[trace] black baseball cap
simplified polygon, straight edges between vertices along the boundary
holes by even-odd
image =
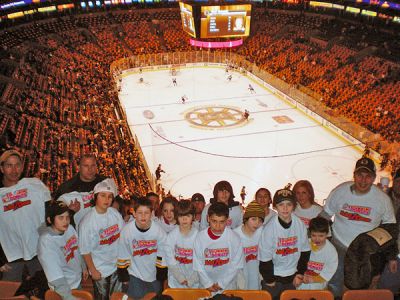
[[[275,206],[280,203],[284,201],[288,201],[292,202],[295,207],[296,203],[296,199],[294,194],[291,190],[287,189],[279,189],[281,190],[277,190],[273,198],[273,206]]]
[[[356,164],[354,172],[358,171],[363,169],[371,173],[376,174],[376,167],[374,162],[372,159],[365,157],[363,157],[356,162]]]
[[[193,202],[198,201],[205,202],[205,200],[204,196],[200,193],[196,193],[192,195],[191,200]]]

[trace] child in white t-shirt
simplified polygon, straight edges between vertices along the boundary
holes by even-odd
[[[234,232],[227,225],[229,214],[229,209],[227,205],[221,202],[217,202],[208,207],[208,223],[211,225],[206,229],[198,233],[197,237],[194,244],[194,256],[193,267],[199,274],[201,287],[206,289],[213,293],[221,293],[224,289],[237,289],[237,274],[243,267],[243,248],[239,236]]]
[[[113,292],[121,290],[121,284],[118,279],[117,270],[118,241],[124,222],[119,212],[115,209],[111,207],[112,202],[117,193],[116,185],[112,179],[108,178],[94,186],[94,199],[95,205],[83,218],[79,226],[79,247],[94,283],[94,295],[96,300],[108,300]]]
[[[206,229],[209,225],[208,220],[208,210],[211,205],[216,202],[223,203],[227,205],[229,209],[229,216],[227,222],[227,226],[233,229],[242,225],[242,220],[243,212],[242,207],[238,201],[234,201],[235,195],[234,197],[233,189],[231,185],[228,181],[221,181],[216,183],[213,190],[213,197],[210,201],[210,203],[205,206],[202,212],[200,226],[200,230]]]
[[[281,189],[276,192],[273,198],[273,205],[279,215],[275,217],[264,227],[260,241],[259,248],[260,272],[263,278],[263,289],[267,290],[272,295],[273,299],[279,299],[280,295],[284,290],[293,289],[301,284],[303,275],[307,268],[307,264],[310,256],[310,249],[307,234],[307,229],[301,220],[292,213],[296,204],[296,200],[293,192],[288,189]]]
[[[55,201],[50,203],[46,210],[46,222],[47,226],[43,226],[39,230],[40,235],[38,245],[38,258],[43,268],[50,287],[56,292],[65,300],[75,300],[70,290],[79,288],[83,274],[84,279],[87,279],[88,273],[78,250],[78,237],[76,231],[70,224],[70,213],[66,204],[61,201]]]
[[[166,237],[166,233],[157,222],[152,221],[152,202],[146,198],[139,198],[134,206],[134,220],[126,225],[122,231],[118,246],[118,271],[120,280],[124,283],[128,283],[128,295],[136,299],[142,299],[147,293],[154,292],[159,293],[161,290],[160,282],[156,280],[156,265],[157,255],[161,256],[165,247]]]
[[[326,289],[328,282],[333,276],[336,271],[338,264],[338,255],[335,248],[327,239],[329,231],[329,221],[321,217],[316,217],[309,222],[309,229],[311,236],[310,244],[311,248],[311,252],[310,259],[307,266],[307,270],[304,274],[301,285],[296,289],[309,290],[319,290]]]
[[[243,218],[243,225],[233,230],[239,235],[242,243],[244,258],[244,266],[243,271],[240,272],[238,278],[238,288],[248,290],[260,290],[261,286],[261,277],[259,271],[258,246],[262,231],[263,220],[265,215],[264,209],[255,201],[249,203],[245,210]]]
[[[193,270],[193,260],[194,242],[197,236],[198,230],[192,226],[195,213],[195,209],[190,200],[182,200],[177,203],[175,213],[179,226],[169,233],[167,239],[165,252],[166,260],[168,267],[168,286],[171,288],[199,288],[199,277],[197,272]]]
[[[272,205],[271,192],[266,188],[262,188],[264,187],[258,189],[255,195],[255,201],[259,204],[260,204],[263,209],[265,214],[264,221],[263,225],[266,225],[275,215],[276,217],[276,212],[270,208],[271,203]]]

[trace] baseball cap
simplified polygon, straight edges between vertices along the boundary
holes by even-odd
[[[204,202],[205,202],[205,200],[204,196],[200,193],[197,193],[193,194],[191,198],[191,202],[199,201]]]
[[[293,205],[296,205],[296,199],[294,194],[291,190],[287,189],[279,189],[281,190],[277,190],[273,198],[273,206],[275,206],[280,203],[284,201],[289,201],[293,203]]]
[[[104,180],[96,184],[96,185],[94,188],[93,193],[96,194],[102,192],[112,192],[114,197],[117,195],[117,188],[115,183],[113,179],[109,178],[108,178]]]
[[[261,205],[256,202],[257,201],[253,201],[249,203],[245,209],[245,212],[243,216],[243,219],[247,219],[253,217],[258,217],[262,219],[266,218],[265,217],[265,212]]]
[[[354,172],[358,171],[363,169],[374,174],[376,173],[376,167],[374,162],[372,159],[365,157],[363,157],[357,161],[356,164]]]
[[[70,209],[68,207],[64,202],[60,201],[50,201],[50,202],[47,208],[47,217],[53,218],[64,213]]]
[[[22,159],[22,154],[19,152],[15,150],[7,150],[3,152],[3,153],[0,157],[0,165],[4,163],[9,157],[14,156],[18,156],[21,161]]]
[[[400,178],[400,168],[398,169],[397,170],[394,175],[393,177],[393,181]]]

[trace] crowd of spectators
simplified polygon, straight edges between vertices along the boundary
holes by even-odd
[[[177,8],[161,9],[143,9],[71,16],[31,23],[0,32],[0,45],[1,49],[0,74],[10,81],[0,80],[0,95],[1,99],[0,122],[1,148],[15,147],[25,154],[25,174],[39,176],[52,190],[76,172],[76,158],[87,152],[106,153],[99,157],[99,165],[104,166],[103,173],[116,179],[119,186],[129,190],[142,189],[146,191],[149,186],[139,152],[125,122],[109,67],[112,61],[133,55],[191,50],[189,36],[180,29],[180,14]],[[242,47],[234,50],[263,69],[297,87],[303,86],[317,94],[322,102],[336,112],[380,135],[390,142],[399,142],[400,134],[398,95],[399,81],[398,46],[394,37],[395,33],[382,33],[371,27],[295,12],[279,12],[275,10],[257,9],[254,15],[253,32]],[[364,51],[372,45],[382,45],[378,50]],[[386,36],[386,43],[380,44],[381,38]]]

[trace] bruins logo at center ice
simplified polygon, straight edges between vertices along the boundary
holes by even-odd
[[[246,121],[242,111],[237,108],[225,106],[210,106],[208,107],[200,107],[194,108],[188,111],[184,114],[185,119],[191,124],[197,127],[212,129],[232,127],[243,125]]]

